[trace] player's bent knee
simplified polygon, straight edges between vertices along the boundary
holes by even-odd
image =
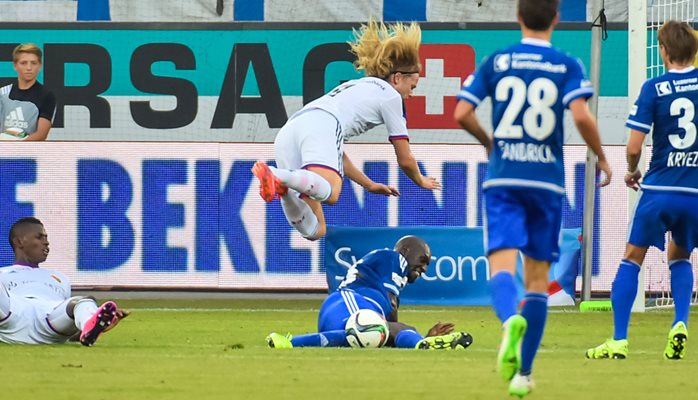
[[[331,194],[329,198],[322,202],[329,205],[333,205],[337,203],[339,199],[340,192],[339,190],[335,190],[333,189]]]
[[[326,226],[323,224],[319,224],[317,229],[315,233],[311,235],[307,236],[305,236],[306,239],[311,241],[315,241],[320,239],[326,235]]]

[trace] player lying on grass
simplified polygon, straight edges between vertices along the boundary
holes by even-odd
[[[98,307],[93,297],[71,297],[71,287],[68,278],[60,272],[39,268],[39,264],[45,261],[49,253],[49,243],[47,234],[41,221],[32,217],[18,219],[11,228],[9,237],[15,256],[14,265],[0,268],[0,343],[41,344],[62,343],[75,338],[86,346],[92,346],[100,335],[113,327],[130,313],[117,308],[116,302],[108,301]]]
[[[385,249],[374,250],[355,263],[348,271],[346,277],[337,290],[324,301],[319,313],[317,333],[294,337],[271,333],[266,339],[271,348],[312,347],[349,347],[345,333],[345,325],[349,317],[360,309],[370,309],[384,316],[388,322],[390,335],[386,346],[402,348],[431,349],[464,349],[472,343],[472,336],[464,332],[453,332],[453,323],[438,323],[431,328],[425,337],[409,326],[398,321],[399,295],[407,283],[412,283],[426,272],[431,259],[431,252],[427,243],[417,236],[406,236],[397,241],[393,250]]]

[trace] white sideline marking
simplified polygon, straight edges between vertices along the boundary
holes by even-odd
[[[165,307],[157,308],[143,307],[145,308],[128,308],[126,309],[141,311],[162,311],[185,312],[271,312],[288,313],[311,312],[318,312],[320,308],[298,309],[248,308],[209,308],[189,307],[169,308]],[[469,313],[480,312],[484,310],[464,309],[466,310],[434,309],[411,309],[405,310],[401,309],[400,313],[423,313],[427,314],[448,313]],[[568,310],[549,310],[549,313],[572,313],[579,312],[575,309]]]
[[[161,311],[184,312],[268,312],[289,313],[318,312],[320,308],[298,309],[242,308],[207,308],[189,307],[169,308],[163,307],[159,308],[143,307],[128,307],[127,309],[131,311]],[[476,309],[462,309],[458,310],[446,309],[400,309],[401,314],[409,313],[426,314],[455,313],[470,313],[481,312],[484,310]],[[549,309],[548,314],[580,313],[576,308],[571,308],[567,309]],[[673,309],[663,309],[659,310],[652,310],[651,313],[666,313],[673,312]],[[585,314],[599,314],[612,313],[609,311],[607,312],[590,312]],[[693,307],[689,314],[698,314],[698,310]]]

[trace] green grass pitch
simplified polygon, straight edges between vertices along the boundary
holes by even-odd
[[[304,333],[314,331],[320,300],[123,300],[119,304],[132,310],[132,315],[111,332],[107,333],[90,349],[75,343],[49,346],[0,345],[1,399],[97,400],[122,399],[206,400],[211,399],[360,399],[367,398],[402,399],[507,399],[506,385],[493,370],[501,330],[492,311],[485,307],[403,307],[401,319],[425,332],[435,321],[451,321],[474,336],[474,344],[466,351],[428,351],[385,349],[305,349],[275,350],[267,347],[264,338],[270,331]],[[689,340],[687,359],[679,361],[664,360],[662,353],[673,314],[671,310],[635,314],[631,322],[629,359],[623,360],[588,360],[584,358],[584,349],[598,344],[611,334],[611,313],[579,313],[575,311],[552,309],[542,347],[534,366],[537,389],[528,397],[534,399],[632,399],[693,398],[698,387],[698,346],[692,347]]]

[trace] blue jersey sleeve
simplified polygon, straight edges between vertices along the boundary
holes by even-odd
[[[570,58],[567,63],[568,73],[564,84],[562,88],[562,102],[564,107],[567,108],[571,102],[578,98],[583,98],[587,99],[594,95],[592,84],[586,77],[584,66],[578,58]]]
[[[653,121],[654,108],[656,93],[652,81],[646,81],[643,85],[637,100],[631,109],[628,119],[626,121],[626,127],[648,134],[651,129]]]
[[[489,95],[488,84],[492,68],[491,57],[488,57],[475,72],[475,73],[467,77],[464,82],[462,88],[457,97],[460,100],[466,101],[472,104],[476,107]]]

